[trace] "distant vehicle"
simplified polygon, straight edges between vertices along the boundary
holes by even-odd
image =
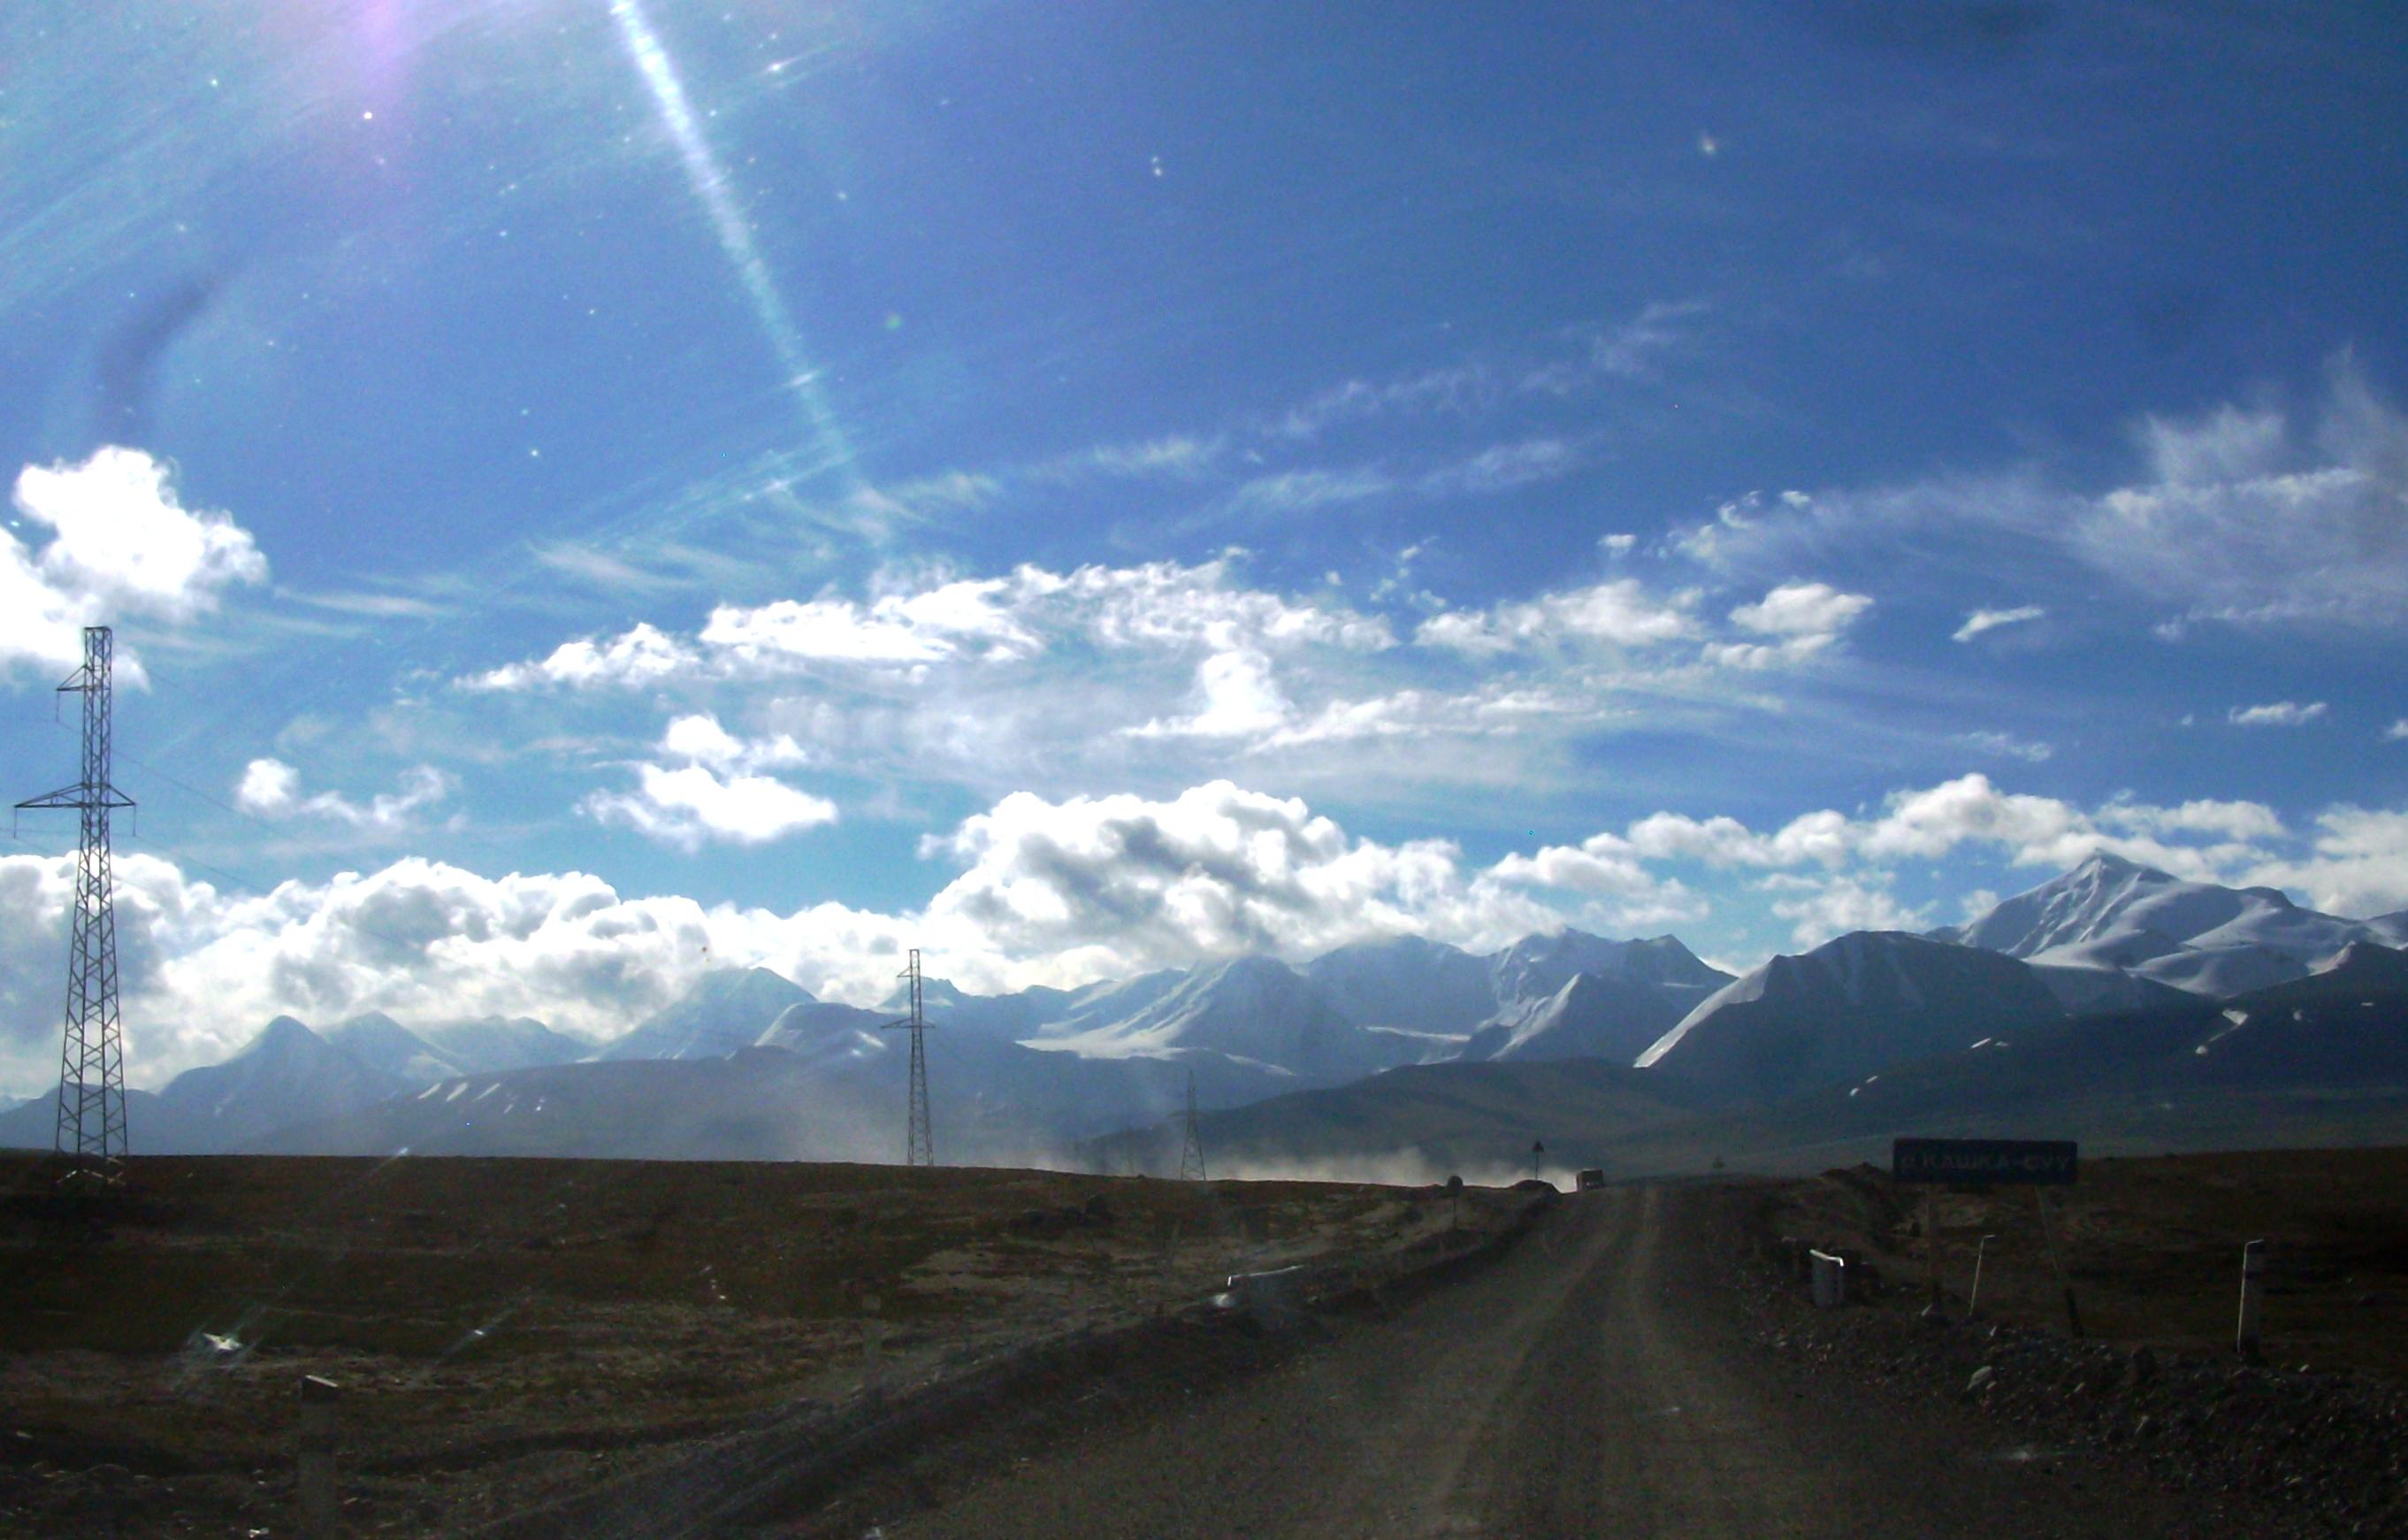
[[[1605,1177],[1602,1169],[1590,1168],[1582,1170],[1577,1173],[1576,1183],[1578,1190],[1601,1189],[1605,1185]]]

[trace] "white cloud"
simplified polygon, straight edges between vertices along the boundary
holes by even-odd
[[[818,668],[896,670],[935,665],[976,666],[1025,662],[1072,643],[1094,647],[1230,650],[1322,646],[1354,652],[1377,651],[1395,644],[1388,623],[1329,599],[1295,599],[1238,583],[1239,552],[1193,566],[1163,561],[1119,569],[1090,565],[1063,573],[1026,564],[999,578],[962,579],[942,575],[861,601],[839,597],[717,607],[691,642],[641,624],[613,639],[571,640],[539,661],[508,665],[463,682],[473,689],[521,690],[550,684],[586,688],[648,686],[670,681],[769,677]]]
[[[652,684],[695,669],[699,658],[690,647],[646,623],[641,623],[611,640],[580,639],[562,643],[543,659],[504,666],[462,681],[464,687],[497,691],[525,690],[547,684],[574,687],[630,687]]]
[[[770,776],[723,772],[702,763],[671,768],[646,762],[636,766],[639,784],[632,794],[595,792],[580,806],[599,822],[624,824],[647,836],[692,852],[711,842],[753,844],[769,842],[799,831],[836,821],[838,812],[831,800],[800,791]]]
[[[1836,633],[1847,629],[1873,602],[1868,596],[1843,593],[1824,583],[1787,583],[1769,592],[1762,600],[1734,609],[1730,617],[1743,627],[1762,634],[1793,637]]]
[[[331,791],[302,797],[298,771],[293,766],[268,756],[249,761],[234,790],[238,809],[267,819],[313,818],[345,826],[356,830],[390,834],[414,828],[416,812],[448,799],[457,784],[452,774],[424,764],[404,771],[399,791],[377,795],[363,804]]]
[[[1846,593],[1821,582],[1792,582],[1770,590],[1760,601],[1742,605],[1729,612],[1732,622],[1750,633],[1778,639],[1770,642],[1724,642],[1709,645],[1705,655],[1710,661],[1723,667],[1755,669],[1801,662],[1831,647],[1873,604],[1869,596]]]
[[[697,713],[675,717],[665,730],[660,747],[664,754],[723,770],[756,770],[808,764],[810,756],[790,735],[781,733],[759,740],[743,740],[727,731],[715,715]]]
[[[2324,396],[2309,411],[2223,406],[2191,418],[2145,417],[2133,428],[2133,469],[2104,488],[2064,485],[2032,467],[1942,475],[1898,485],[1819,491],[1804,504],[1773,503],[1756,492],[1730,500],[1709,521],[1671,533],[1665,547],[1735,577],[1820,565],[1836,571],[1879,571],[1903,583],[1907,557],[1932,595],[1951,601],[1969,589],[2013,583],[2089,593],[2082,568],[2108,574],[2130,591],[2180,608],[2157,629],[2172,640],[2200,624],[2399,626],[2408,619],[2408,419],[2376,395],[2346,354],[2333,362]]]
[[[24,467],[13,486],[12,502],[21,519],[50,532],[40,545],[30,545],[10,530],[0,529],[0,668],[20,661],[50,668],[73,668],[81,658],[80,627],[140,615],[180,624],[215,609],[223,589],[265,581],[268,567],[251,535],[221,511],[185,510],[171,482],[169,467],[139,450],[109,445],[80,463]],[[138,679],[138,664],[121,651],[121,666]]]
[[[1287,723],[1292,707],[1276,682],[1269,660],[1257,651],[1238,650],[1211,654],[1197,669],[1194,713],[1175,721],[1154,720],[1125,731],[1135,737],[1261,738],[1276,732]]]
[[[593,792],[580,804],[582,811],[601,823],[624,825],[649,837],[691,852],[710,842],[763,844],[838,819],[835,803],[797,789],[760,770],[807,763],[810,755],[788,734],[747,741],[727,731],[714,715],[696,713],[674,718],[665,730],[659,752],[684,764],[638,763],[638,787],[631,793]]]
[[[2408,741],[2408,717],[2396,720],[2386,728],[2381,736],[2384,741]]]
[[[2233,725],[2247,727],[2301,727],[2319,720],[2328,714],[2328,703],[2321,701],[2304,703],[2285,700],[2248,707],[2234,706],[2228,712],[2228,721]]]
[[[2047,761],[2055,755],[2054,745],[2044,741],[2023,740],[2010,733],[1995,730],[1974,730],[1956,735],[1952,741],[1985,753],[2037,764]]]
[[[2190,420],[2148,417],[2136,433],[2146,477],[2096,499],[2075,525],[2077,545],[2086,557],[2143,590],[2188,606],[2186,618],[2251,625],[2307,620],[2389,626],[2408,619],[2408,523],[2400,512],[2408,496],[2408,421],[2376,396],[2346,354],[2329,371],[2329,389],[2313,423],[2303,427],[2281,410],[2221,407]]]
[[[1928,911],[1900,904],[1886,889],[1871,882],[1845,877],[1804,885],[1793,890],[1796,896],[1773,900],[1770,906],[1775,916],[1794,922],[1791,941],[1801,950],[1810,949],[1844,933],[1861,930],[1921,930],[1928,928]]]
[[[1638,579],[1615,579],[1584,588],[1543,595],[1535,600],[1502,604],[1487,612],[1454,611],[1429,618],[1418,627],[1414,640],[1423,646],[1443,648],[1473,655],[1492,655],[1528,647],[1590,641],[1627,648],[1648,647],[1691,635],[1697,624],[1691,611],[1698,596],[1687,592],[1662,597],[1650,593]]]
[[[2281,838],[2289,832],[2277,814],[2264,804],[2241,800],[2202,799],[2193,799],[2172,807],[2154,807],[2124,799],[2114,800],[2098,810],[2096,820],[2104,826],[2157,835],[2207,834],[2236,842]]]
[[[920,909],[888,914],[825,903],[784,913],[667,896],[628,898],[586,873],[513,873],[497,879],[417,857],[254,895],[228,895],[141,851],[119,858],[119,914],[133,1070],[140,1085],[222,1056],[280,1011],[321,1024],[375,1009],[409,1020],[519,1013],[609,1035],[656,1009],[712,966],[768,965],[825,998],[870,1001],[885,995],[903,946],[922,945],[939,972],[974,990],[1078,984],[1261,950],[1297,959],[1356,939],[1413,932],[1483,950],[1568,919],[1612,933],[1689,921],[1706,903],[1658,864],[1687,859],[1764,872],[1753,885],[1800,947],[1856,927],[1921,928],[1927,914],[1888,892],[1888,867],[1979,846],[2019,865],[2059,869],[2103,848],[2183,873],[2291,885],[2331,911],[2359,914],[2408,905],[2408,812],[2328,808],[2306,851],[2274,852],[2282,823],[2258,803],[2201,799],[2160,808],[2123,799],[2089,813],[2049,799],[2014,796],[1971,776],[1891,796],[1871,814],[1812,812],[1761,833],[1731,818],[1657,813],[1612,832],[1473,868],[1447,840],[1389,843],[1355,837],[1303,802],[1214,781],[1170,798],[1007,796],[923,849],[959,866]],[[55,1064],[56,987],[73,876],[72,856],[0,856],[0,1077],[29,1085]],[[720,817],[732,799],[701,759],[736,764],[753,750],[742,736],[687,717],[671,728],[706,784],[684,802],[674,789],[645,804],[644,817]],[[287,808],[303,799],[297,779],[272,763],[246,780],[257,799]]]
[[[1342,469],[1303,468],[1267,473],[1239,484],[1224,502],[1223,512],[1244,519],[1300,514],[1384,497],[1398,489],[1392,477],[1373,467],[1358,467]]]
[[[975,929],[984,946],[1014,957],[1046,959],[1034,967],[1062,983],[1257,950],[1299,957],[1356,939],[1412,931],[1484,946],[1560,921],[1559,914],[1494,883],[1465,877],[1454,844],[1433,839],[1391,846],[1354,838],[1297,799],[1279,799],[1216,781],[1163,802],[1125,795],[1053,802],[1027,793],[1012,794],[929,848],[966,860],[968,869],[931,900],[929,922]]]
[[[2047,611],[2040,605],[2027,605],[2002,610],[1977,609],[1969,612],[1964,623],[1951,637],[1956,642],[1968,642],[1984,633],[2002,627],[2034,622],[2045,617]]]
[[[1489,447],[1456,464],[1424,474],[1415,483],[1416,490],[1425,497],[1485,496],[1561,478],[1581,465],[1581,454],[1574,446],[1560,439],[1543,438]]]
[[[2279,818],[2262,804],[2201,800],[2164,809],[2122,799],[2091,813],[2055,799],[2006,792],[1977,772],[1923,789],[1892,792],[1877,814],[1858,818],[1829,809],[1801,814],[1768,833],[1730,817],[1658,813],[1633,822],[1623,833],[1601,832],[1575,847],[1546,847],[1531,857],[1507,857],[1523,880],[1572,857],[1697,861],[1713,868],[1826,869],[1937,859],[1970,846],[1997,851],[2017,866],[2063,870],[2100,851],[2109,851],[2186,877],[2215,881],[2240,866],[2268,858],[2258,842],[2283,833]],[[2211,844],[2189,843],[2188,836],[2209,837]]]
[[[2318,815],[2311,854],[2304,858],[2269,861],[2249,874],[2248,881],[2301,889],[2315,907],[2344,915],[2368,916],[2408,909],[2408,812],[2374,810],[2344,805],[2329,809]]]

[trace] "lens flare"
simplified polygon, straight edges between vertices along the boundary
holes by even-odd
[[[609,9],[627,51],[652,99],[656,113],[678,151],[686,179],[708,218],[719,246],[731,266],[824,460],[854,491],[862,484],[854,457],[807,352],[801,332],[728,188],[726,175],[694,112],[676,67],[638,0],[610,0]]]

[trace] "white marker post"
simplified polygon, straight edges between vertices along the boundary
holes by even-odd
[[[298,1532],[307,1540],[331,1540],[339,1533],[336,1462],[336,1409],[340,1392],[336,1382],[310,1374],[300,1384],[301,1403],[297,1432],[296,1517]]]
[[[1978,1318],[1980,1295],[1987,1244],[1999,1238],[1994,1234],[1984,1234],[1979,1239],[1977,1245],[1976,1264],[1967,1311],[1968,1319]]]
[[[2267,1242],[2263,1239],[2250,1240],[2244,1246],[2242,1287],[2236,1332],[2236,1350],[2246,1361],[2257,1362],[2260,1357],[2260,1318]]]

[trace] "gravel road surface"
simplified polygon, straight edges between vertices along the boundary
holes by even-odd
[[[1727,1280],[1734,1245],[1727,1193],[1673,1187],[1613,1190],[1569,1198],[1495,1266],[1381,1321],[1340,1324],[1334,1341],[1254,1377],[1180,1399],[1156,1415],[1095,1432],[975,1479],[931,1509],[897,1514],[876,1527],[887,1540],[1148,1537],[1684,1536],[1698,1537],[1846,1536],[1851,1540],[2175,1536],[2231,1533],[2113,1472],[2049,1451],[2000,1446],[1998,1429],[1922,1398],[1813,1380],[1744,1342]]]

